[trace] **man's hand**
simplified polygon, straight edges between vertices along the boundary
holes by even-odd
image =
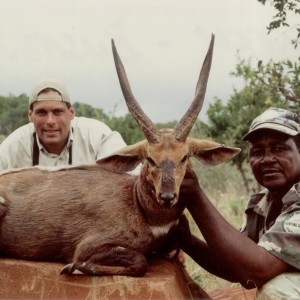
[[[192,239],[192,235],[190,230],[189,223],[187,218],[183,213],[179,220],[179,224],[177,225],[176,234],[180,247],[181,249],[181,245],[184,244]]]
[[[192,168],[191,166],[188,166],[186,170],[185,176],[181,185],[180,189],[180,193],[179,197],[183,200],[180,200],[187,204],[194,199],[199,197],[199,196],[201,192],[201,188],[199,184],[199,181],[195,172]]]

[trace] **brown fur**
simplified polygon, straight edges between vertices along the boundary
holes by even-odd
[[[72,274],[74,267],[88,274],[95,272],[96,275],[113,274],[120,272],[125,275],[140,275],[146,270],[144,256],[135,255],[135,251],[146,255],[156,251],[162,246],[168,237],[168,233],[176,224],[184,208],[184,204],[178,201],[179,188],[189,159],[182,161],[182,157],[191,155],[189,142],[173,145],[167,135],[160,144],[150,145],[146,141],[125,148],[115,155],[99,161],[97,165],[90,165],[60,169],[55,171],[42,170],[38,168],[29,168],[5,173],[0,178],[0,197],[6,201],[0,206],[8,209],[0,224],[0,254],[8,256],[31,260],[57,261],[72,262],[64,272]],[[209,150],[198,149],[202,156],[222,156],[222,162],[239,153],[236,148],[227,148],[213,142],[201,141]],[[129,267],[119,272],[116,267],[99,268],[109,262],[114,265],[133,265],[136,257],[141,270],[131,272]],[[139,176],[119,172],[134,169],[145,157],[146,159]],[[172,201],[161,199],[161,190],[174,195]],[[153,167],[147,162],[151,158],[156,163]],[[84,269],[86,262],[92,263],[88,270]],[[169,161],[177,168],[169,168],[170,163],[162,163]],[[124,261],[118,262],[120,255],[124,257]],[[166,180],[162,173],[167,173],[169,177]],[[168,166],[156,168],[160,164]],[[165,179],[169,184],[164,184]],[[130,262],[124,262],[127,258]]]
[[[12,171],[0,175],[0,255],[31,260],[62,261],[69,263],[61,273],[72,274],[78,271],[91,275],[122,275],[141,276],[147,271],[147,261],[145,256],[158,251],[168,245],[168,241],[185,207],[184,199],[179,199],[179,192],[187,167],[192,156],[207,164],[217,164],[227,161],[239,153],[240,149],[227,147],[214,142],[195,139],[187,136],[202,106],[211,62],[214,37],[213,37],[198,80],[195,97],[189,109],[174,129],[163,129],[159,131],[148,117],[142,111],[131,92],[124,68],[113,43],[113,51],[117,70],[121,86],[128,108],[138,122],[147,140],[127,147],[93,165],[80,166],[53,171],[30,168]],[[143,162],[143,166],[138,176],[126,174]]]

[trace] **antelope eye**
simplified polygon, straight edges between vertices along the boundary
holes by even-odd
[[[151,166],[155,166],[156,165],[154,161],[153,162],[153,158],[152,160],[149,156],[147,159],[148,162]]]
[[[186,155],[182,158],[181,163],[184,163],[188,158],[188,156]]]

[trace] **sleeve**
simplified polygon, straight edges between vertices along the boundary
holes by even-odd
[[[275,224],[268,230],[263,234],[258,244],[259,245],[264,248],[275,256],[296,268],[300,270],[300,201],[294,204],[285,212],[280,215],[276,220]]]
[[[4,154],[3,151],[2,152],[0,148],[0,172],[4,170],[8,169],[8,163],[7,159],[6,159]]]
[[[101,151],[98,151],[97,156],[97,160],[105,157],[122,148],[126,146],[126,144],[123,139],[119,132],[113,131],[111,131],[110,134],[106,135],[102,140],[101,149]]]
[[[33,126],[30,122],[29,124],[23,126],[17,129],[8,136],[0,145],[0,171],[1,171],[13,168],[18,168],[32,166],[32,134],[34,130]]]
[[[107,125],[100,121],[94,119],[82,117],[78,117],[73,120],[74,136],[74,149],[77,148],[77,152],[82,150],[82,156],[79,160],[79,162],[88,162],[87,157],[91,157],[93,162],[94,161],[105,157],[126,146],[126,144],[123,139],[120,133],[111,130]]]
[[[259,212],[254,209],[257,208],[259,202],[264,198],[266,193],[265,190],[264,190],[259,193],[253,194],[250,198],[247,204],[247,206],[245,210],[245,216],[246,218],[242,227],[240,230],[243,234],[247,236],[251,239],[257,244],[262,233],[262,229],[264,228],[264,216],[263,211],[259,207]]]

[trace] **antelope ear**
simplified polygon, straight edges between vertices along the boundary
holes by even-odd
[[[137,168],[138,165],[143,161],[143,157],[142,157],[135,155],[123,155],[115,154],[99,160],[96,163],[100,166],[107,170],[119,172],[128,172],[132,171]]]
[[[224,145],[212,141],[206,140],[201,140],[193,138],[188,138],[190,145],[191,154],[204,164],[209,165],[215,165],[223,163],[228,161],[237,155],[241,150],[240,148],[228,147]]]
[[[115,153],[109,156],[96,161],[97,164],[105,169],[112,171],[123,172],[127,172],[132,171],[137,168],[138,165],[143,161],[144,157],[143,153],[145,142],[146,141],[142,141],[133,145],[128,146],[119,150]]]

